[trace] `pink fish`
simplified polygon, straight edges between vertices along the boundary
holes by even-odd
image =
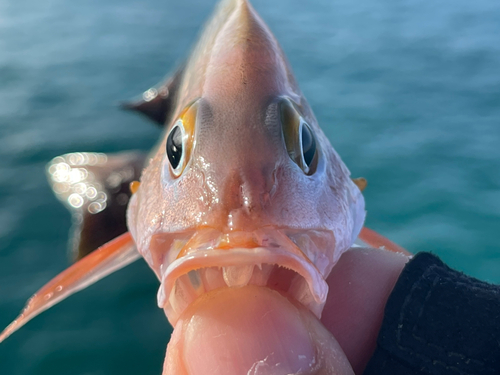
[[[291,69],[275,37],[246,0],[224,0],[219,5],[187,62],[166,82],[145,92],[142,100],[127,106],[143,113],[164,127],[165,132],[147,160],[138,184],[134,184],[126,215],[128,231],[77,262],[48,283],[31,298],[23,312],[0,336],[0,342],[38,314],[69,296],[141,257],[146,261],[159,279],[158,306],[164,310],[171,324],[175,325],[182,313],[200,296],[218,288],[239,288],[249,285],[276,290],[304,306],[319,318],[327,298],[328,288],[325,280],[341,255],[357,241],[398,251],[404,251],[376,233],[362,228],[365,217],[365,205],[361,190],[350,177],[350,173],[320,128],[292,73]],[[124,167],[124,155],[112,164],[111,159],[101,160],[101,166],[108,172],[100,180],[96,171],[71,181],[72,170],[88,171],[99,166],[99,160],[91,165],[88,154],[79,154],[76,162],[67,155],[52,162],[49,171],[56,192],[71,207],[85,213],[82,228],[85,238],[92,238],[94,226],[87,224],[98,216],[103,223],[109,222],[104,209],[114,203],[96,199],[99,189],[111,190],[100,182]],[[130,175],[118,174],[118,184],[132,180],[137,173],[137,165]],[[128,160],[142,166],[142,160],[139,156]],[[85,192],[79,193],[75,184],[83,184]],[[122,206],[129,199],[122,195]]]

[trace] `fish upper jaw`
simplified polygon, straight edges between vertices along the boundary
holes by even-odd
[[[311,312],[320,317],[327,296],[328,288],[325,279],[340,255],[335,251],[335,239],[331,232],[323,230],[311,231],[267,227],[251,232],[242,232],[224,233],[211,228],[203,228],[195,232],[188,240],[185,235],[184,240],[171,240],[171,234],[159,234],[152,238],[150,248],[155,264],[151,266],[156,272],[161,282],[158,294],[158,306],[164,309],[170,322],[174,324],[185,309],[202,294],[221,287],[241,287],[249,284],[274,289],[306,306]]]

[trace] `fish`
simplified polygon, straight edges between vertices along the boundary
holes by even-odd
[[[119,155],[76,153],[60,156],[50,162],[47,169],[49,180],[57,196],[73,212],[74,234],[71,249],[76,262],[40,289],[27,303],[23,311],[0,335],[0,343],[37,315],[91,284],[139,259],[144,259],[160,281],[157,302],[171,324],[175,324],[184,310],[201,295],[219,288],[237,288],[250,285],[277,290],[303,305],[319,318],[328,294],[327,277],[342,254],[353,246],[370,245],[400,252],[405,250],[363,226],[366,214],[362,191],[367,183],[362,179],[351,179],[350,172],[321,129],[295,78],[281,47],[269,28],[247,0],[221,0],[190,56],[170,78],[143,93],[140,99],[122,106],[145,116],[163,129],[162,136],[148,155],[128,153]]]

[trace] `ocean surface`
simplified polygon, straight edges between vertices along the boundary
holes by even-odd
[[[253,0],[254,6],[281,42],[304,92],[330,140],[355,176],[365,176],[370,184],[365,191],[368,212],[367,225],[414,252],[431,250],[443,258],[448,264],[478,278],[500,284],[500,42],[500,2],[493,0],[466,1],[462,0],[425,1],[419,0],[310,0]],[[214,1],[127,0],[71,1],[0,0],[0,326],[6,326],[18,313],[31,294],[68,265],[67,242],[71,216],[55,199],[45,179],[44,166],[53,156],[74,151],[114,152],[132,149],[148,150],[156,140],[160,131],[141,117],[120,111],[116,105],[155,84],[186,57],[199,29],[213,8]],[[159,375],[171,330],[161,310],[156,307],[157,280],[141,260],[71,298],[36,318],[0,346],[0,375],[105,375],[124,374]]]

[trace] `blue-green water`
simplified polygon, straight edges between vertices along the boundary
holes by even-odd
[[[301,86],[330,139],[355,176],[367,176],[370,185],[365,192],[368,210],[367,224],[412,251],[434,251],[452,266],[482,279],[500,283],[500,253],[497,237],[500,227],[500,2],[493,0],[395,1],[297,0],[254,0],[254,5],[278,37],[291,62]],[[186,56],[201,24],[213,7],[213,1],[107,0],[78,2],[57,0],[0,0],[0,326],[6,325],[17,314],[31,293],[67,266],[66,243],[70,222],[68,213],[55,200],[44,178],[44,164],[56,155],[73,151],[113,151],[150,148],[159,132],[142,118],[118,111],[117,102],[134,96],[158,81]],[[160,374],[170,328],[155,300],[157,281],[142,261],[137,263],[49,310],[0,345],[0,375],[49,375]]]

